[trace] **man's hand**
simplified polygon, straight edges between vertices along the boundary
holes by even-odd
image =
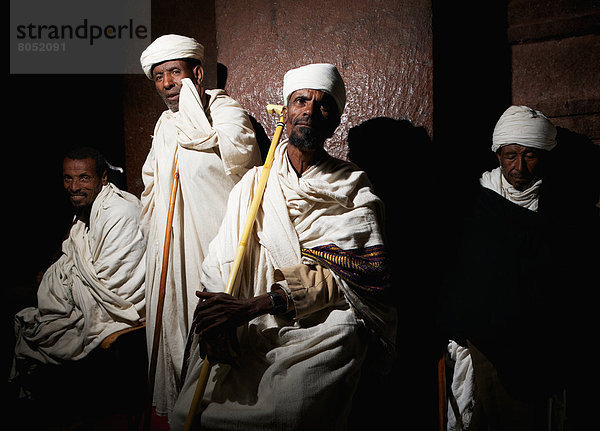
[[[196,295],[200,300],[194,313],[195,332],[199,335],[200,349],[202,355],[206,355],[211,363],[226,363],[235,366],[239,355],[239,346],[236,334],[236,328],[248,322],[257,316],[268,313],[272,308],[272,304],[267,294],[247,299],[238,299],[225,293],[214,293],[197,291]]]
[[[214,331],[221,332],[229,328],[241,326],[259,315],[268,313],[272,307],[270,300],[267,295],[263,295],[246,299],[239,299],[225,293],[219,293],[203,292],[197,291],[196,294],[200,300],[196,308],[194,315],[194,320],[196,323],[196,333],[201,335],[206,332],[210,332]]]

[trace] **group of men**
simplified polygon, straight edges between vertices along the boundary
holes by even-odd
[[[355,165],[329,156],[323,146],[337,128],[346,104],[346,87],[334,64],[316,63],[289,70],[283,78],[283,120],[287,137],[278,146],[233,291],[224,294],[263,167],[252,124],[244,108],[223,91],[204,88],[203,45],[187,36],[167,35],[157,38],[141,55],[141,67],[168,108],[156,122],[151,148],[141,171],[144,187],[140,200],[107,181],[108,164],[95,150],[81,149],[65,155],[62,181],[77,214],[58,260],[46,271],[38,289],[38,304],[17,313],[15,359],[11,378],[15,381],[37,363],[59,364],[84,358],[111,333],[145,323],[149,359],[157,342],[153,397],[156,414],[168,416],[171,430],[183,429],[203,366],[207,359],[212,367],[195,421],[205,429],[347,429],[352,403],[370,345],[380,346],[382,364],[395,354],[397,315],[390,297],[392,285],[383,229],[384,208],[365,173]],[[545,154],[555,146],[555,127],[539,112],[515,105],[504,113],[495,129],[492,150],[498,154],[499,167],[481,177],[483,209],[495,217],[502,211],[526,222],[537,211],[541,177],[539,169]],[[454,327],[448,348],[457,364],[471,370],[476,361],[459,362],[460,358],[475,357],[477,338]],[[463,412],[482,402],[475,396],[463,396],[459,403]],[[474,379],[465,378],[454,386],[473,395]],[[164,301],[161,315],[157,315],[158,301]]]

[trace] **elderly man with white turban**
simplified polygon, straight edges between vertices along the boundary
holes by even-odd
[[[464,222],[461,240],[454,265],[442,289],[441,327],[449,339],[446,360],[449,376],[447,430],[485,430],[492,429],[526,430],[551,429],[546,421],[550,414],[547,410],[548,401],[563,384],[564,370],[559,354],[550,353],[552,342],[561,336],[562,327],[559,288],[560,248],[552,218],[543,212],[544,163],[548,160],[549,153],[556,145],[556,128],[542,113],[526,106],[511,106],[502,114],[494,129],[491,149],[497,157],[500,166],[483,174],[479,181],[479,193]],[[554,402],[554,418],[560,417],[561,405]]]
[[[259,150],[252,125],[245,110],[222,90],[208,90],[203,87],[203,46],[192,38],[178,35],[165,35],[156,39],[141,55],[141,65],[148,78],[153,81],[157,91],[167,107],[156,123],[150,151],[143,166],[142,177],[145,187],[141,197],[142,205],[142,225],[148,238],[146,283],[148,347],[150,356],[153,342],[165,239],[170,196],[176,170],[179,176],[174,205],[164,305],[157,366],[155,375],[154,404],[159,415],[169,414],[176,398],[186,338],[191,324],[195,299],[194,292],[200,288],[201,267],[210,242],[216,233],[223,217],[229,192],[248,169],[261,163]]]
[[[556,145],[556,128],[542,113],[525,106],[511,106],[502,115],[495,126],[492,142],[492,150],[496,153],[500,166],[492,171],[483,173],[480,183],[485,187],[496,192],[510,201],[525,208],[536,211],[538,207],[539,191],[542,182],[541,173],[543,160],[546,152],[551,151]]]
[[[188,415],[205,353],[213,367],[196,419],[205,430],[276,430],[345,429],[370,339],[392,350],[395,338],[396,311],[384,303],[390,284],[387,259],[381,229],[383,213],[382,202],[373,192],[365,173],[352,164],[332,158],[324,149],[324,144],[338,126],[346,102],[344,84],[335,65],[318,63],[291,70],[284,77],[284,119],[288,138],[277,149],[262,203],[250,237],[233,296],[223,293],[262,167],[249,171],[231,193],[226,215],[203,266],[202,284],[193,331],[190,335],[184,370],[184,382],[171,423],[171,430],[181,429]]]

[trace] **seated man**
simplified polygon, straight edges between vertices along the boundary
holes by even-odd
[[[213,366],[197,418],[202,429],[253,430],[276,429],[340,429],[347,425],[350,410],[369,342],[376,340],[392,350],[395,338],[396,311],[385,302],[389,287],[389,271],[381,229],[383,211],[382,202],[373,192],[365,173],[352,164],[332,158],[324,149],[324,144],[338,126],[345,104],[345,86],[335,66],[327,64],[313,64],[288,71],[284,78],[284,120],[289,140],[281,143],[277,149],[262,203],[249,239],[233,296],[223,293],[261,169],[250,170],[232,191],[224,220],[204,262],[202,282],[205,291],[197,293],[200,301],[196,310],[193,331],[190,335],[184,368],[183,384],[171,421],[171,430],[181,430],[187,417],[202,365],[204,350]]]
[[[566,368],[562,351],[552,352],[552,343],[565,339],[566,292],[564,251],[560,226],[545,205],[549,190],[545,187],[549,157],[556,144],[556,128],[542,113],[525,106],[511,106],[502,115],[495,126],[491,148],[497,157],[499,167],[482,174],[477,197],[465,220],[455,261],[441,291],[441,329],[448,339],[449,387],[448,430],[462,429],[481,430],[495,429],[528,430],[550,430],[547,420],[552,416],[553,423],[559,423],[564,408],[556,394],[562,393]]]
[[[68,236],[62,244],[62,255],[44,272],[37,294],[37,306],[23,309],[15,315],[15,353],[10,378],[18,383],[17,376],[26,374],[40,364],[59,364],[84,358],[111,333],[142,324],[144,313],[145,242],[139,226],[140,203],[136,197],[119,189],[108,181],[108,163],[96,149],[83,147],[72,150],[63,159],[63,185],[75,210],[74,220]]]

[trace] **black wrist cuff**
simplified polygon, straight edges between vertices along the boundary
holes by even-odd
[[[270,298],[271,302],[273,306],[273,310],[269,313],[273,315],[285,313],[287,310],[287,301],[280,292],[274,291],[270,291],[268,294]]]

